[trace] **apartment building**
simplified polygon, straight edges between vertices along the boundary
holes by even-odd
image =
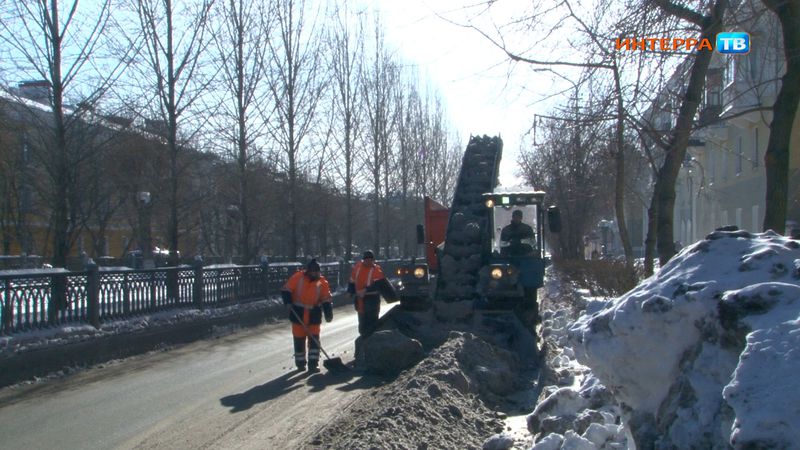
[[[748,32],[751,37],[751,51],[744,55],[726,55],[715,53],[707,75],[705,94],[698,118],[699,128],[693,133],[689,148],[676,185],[676,199],[674,216],[675,240],[685,244],[695,242],[720,226],[735,225],[742,229],[761,231],[765,210],[766,181],[764,158],[770,131],[769,124],[772,118],[771,109],[780,86],[780,78],[785,70],[779,24],[772,13],[764,13],[760,2],[741,2],[732,15],[740,20],[728,28]],[[794,124],[791,151],[787,230],[774,230],[785,234],[800,223],[800,114]]]

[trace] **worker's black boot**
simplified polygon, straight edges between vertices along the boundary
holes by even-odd
[[[320,353],[319,347],[317,344],[319,341],[319,336],[315,335],[312,339],[309,340],[308,361],[308,372],[318,372],[319,370],[318,366]]]
[[[295,364],[298,370],[302,371],[306,370],[306,363],[305,338],[298,338],[296,337],[293,339],[294,343],[294,354]]]

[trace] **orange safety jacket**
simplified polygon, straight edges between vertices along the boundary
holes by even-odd
[[[305,271],[298,271],[289,278],[281,290],[291,293],[291,304],[295,314],[290,314],[290,320],[295,323],[298,323],[298,317],[303,318],[306,324],[313,325],[321,324],[323,303],[332,303],[332,297],[328,281],[323,275],[318,280],[312,281],[305,275]]]
[[[371,268],[367,266],[361,261],[360,261],[353,266],[349,283],[350,283],[350,288],[356,299],[363,299],[366,295],[377,297],[379,293],[376,291],[372,291],[368,294],[367,290],[374,282],[386,278],[380,266],[375,262]]]

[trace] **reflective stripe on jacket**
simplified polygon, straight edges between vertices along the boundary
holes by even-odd
[[[362,298],[365,296],[367,288],[372,285],[376,281],[385,278],[385,276],[380,266],[374,263],[372,267],[368,267],[361,261],[354,265],[351,274],[350,283],[353,283],[355,290],[356,298]]]
[[[282,290],[289,291],[292,296],[292,304],[306,308],[312,308],[320,305],[324,302],[330,302],[332,298],[328,281],[323,275],[318,280],[314,281],[309,280],[304,271],[298,271],[289,278],[282,288]]]

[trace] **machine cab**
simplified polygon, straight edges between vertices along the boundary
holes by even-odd
[[[543,285],[544,271],[547,262],[544,256],[544,226],[546,211],[544,205],[545,192],[529,190],[529,191],[497,192],[483,194],[483,203],[488,210],[489,232],[487,237],[488,259],[484,261],[480,286],[483,295],[490,299],[494,298],[507,300],[524,296],[535,298],[535,289]]]
[[[484,204],[490,209],[489,220],[491,233],[490,238],[490,253],[493,258],[542,258],[544,211],[543,205],[545,193],[537,191],[523,192],[499,193],[484,194]]]

